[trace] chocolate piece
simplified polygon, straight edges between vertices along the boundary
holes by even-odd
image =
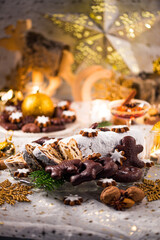
[[[99,123],[96,122],[92,124],[89,128],[96,129],[97,128]]]
[[[33,133],[39,133],[40,131],[40,129],[36,124],[32,123],[27,123],[29,124],[25,124],[22,128],[23,133],[24,132]]]
[[[108,178],[114,175],[118,169],[118,165],[109,157],[102,157],[104,158],[100,158],[98,161],[101,165],[102,163],[103,169],[97,176],[97,180],[99,178],[106,178],[106,177]]]
[[[35,119],[35,117],[33,116],[24,116],[23,120],[23,124],[34,123]]]
[[[47,137],[43,137],[37,140],[33,141],[33,142],[38,144],[43,145],[46,140],[49,140],[53,138],[50,138],[46,136]]]
[[[136,145],[136,141],[133,137],[129,136],[127,136],[122,139],[121,140],[120,145],[118,145],[114,148],[117,149],[120,151],[124,151],[124,156],[126,157],[126,161],[123,164],[127,166],[130,165],[140,168],[142,168],[146,165],[145,164],[143,161],[139,160],[137,155],[144,150],[142,145]]]
[[[74,185],[78,185],[82,183],[82,182],[89,181],[96,179],[96,178],[99,172],[100,173],[103,169],[103,168],[101,164],[97,162],[95,162],[92,160],[87,160],[83,162],[83,164],[84,170],[78,174],[71,177],[70,180],[73,186]]]
[[[52,118],[51,120],[51,124],[56,125],[64,125],[65,122],[63,118]]]
[[[82,165],[82,161],[78,159],[74,159],[69,161],[64,161],[58,165],[54,166],[47,166],[45,169],[46,172],[50,173],[52,178],[55,179],[60,179],[65,178],[63,179],[68,179],[71,175],[79,173],[79,169],[80,169]]]
[[[112,176],[114,180],[116,180],[118,182],[123,182],[125,183],[130,182],[134,182],[140,180],[142,176],[142,170],[138,168],[131,166],[119,166],[119,167],[117,171],[114,176]]]
[[[66,129],[65,126],[66,125],[49,125],[51,126],[44,127],[42,128],[42,132],[47,132],[45,133],[49,132],[60,131]]]
[[[1,125],[4,129],[9,130],[18,130],[19,129],[17,125],[18,124],[10,123],[1,123]]]
[[[57,118],[61,118],[63,111],[60,107],[55,107],[55,109],[53,117]]]
[[[74,195],[70,194],[69,196],[65,196],[63,200],[64,204],[67,205],[73,206],[76,205],[81,205],[81,204],[83,201],[82,197],[78,196],[79,195]]]

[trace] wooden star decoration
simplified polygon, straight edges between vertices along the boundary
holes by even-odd
[[[149,43],[145,41],[147,35],[155,25],[160,14],[156,1],[154,1],[152,8],[147,5],[146,1],[142,0],[138,2],[130,1],[129,5],[124,2],[107,0],[92,0],[90,6],[90,10],[88,14],[76,13],[72,13],[62,14],[58,13],[45,15],[45,17],[50,19],[51,21],[65,32],[71,35],[75,39],[74,52],[76,67],[80,65],[105,64],[111,65],[114,69],[124,73],[132,72],[137,73],[144,71],[152,70],[152,61],[157,51],[150,46],[153,40],[152,38]],[[147,53],[148,59],[146,56]]]
[[[0,206],[4,204],[5,203],[9,203],[7,204],[13,205],[17,202],[15,201],[22,202],[30,202],[30,200],[26,197],[28,194],[32,194],[32,191],[28,191],[33,187],[29,186],[26,186],[19,183],[16,183],[12,184],[8,179],[0,183]]]

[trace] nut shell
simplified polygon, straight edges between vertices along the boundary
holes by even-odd
[[[111,186],[106,188],[102,191],[102,192],[100,196],[100,200],[104,203],[106,204],[110,204],[114,201],[118,200],[119,199],[121,195],[120,191],[117,187],[113,186]]]
[[[138,202],[142,201],[145,196],[145,195],[144,191],[137,187],[133,186],[129,188],[125,191],[125,196],[126,196],[136,202]]]

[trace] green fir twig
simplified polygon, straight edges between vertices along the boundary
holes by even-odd
[[[97,128],[109,126],[113,125],[112,124],[112,123],[108,121],[104,121],[99,123],[98,124]]]
[[[31,180],[34,184],[36,188],[42,188],[46,190],[51,191],[55,190],[61,186],[62,184],[63,186],[64,180],[56,180],[52,179],[49,173],[45,172],[45,170],[39,170],[37,171],[31,172],[30,175],[29,174]]]

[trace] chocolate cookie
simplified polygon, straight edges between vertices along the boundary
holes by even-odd
[[[98,159],[98,162],[102,164],[103,168],[103,170],[97,175],[97,179],[102,178],[108,178],[114,175],[118,169],[118,165],[109,157],[105,157]]]
[[[17,125],[18,124],[13,123],[9,123],[7,122],[5,123],[1,123],[1,125],[4,129],[9,130],[18,130],[19,129]]]
[[[27,123],[29,124],[25,124],[22,128],[23,133],[24,132],[33,133],[39,133],[40,131],[40,129],[36,124],[32,123]]]
[[[42,132],[51,132],[63,130],[65,129],[65,125],[49,125],[51,126],[44,127],[42,128]]]
[[[117,171],[114,176],[112,176],[114,180],[116,180],[118,182],[125,182],[123,183],[134,182],[140,180],[142,176],[142,170],[136,167],[130,166],[119,166],[118,170]]]

